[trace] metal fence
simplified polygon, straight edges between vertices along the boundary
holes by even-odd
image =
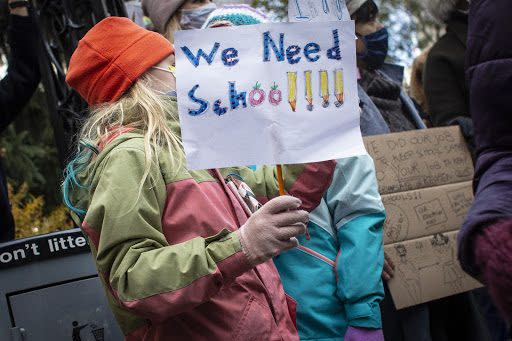
[[[126,16],[126,10],[122,0],[35,0],[33,4],[41,36],[41,42],[39,47],[40,65],[43,84],[46,94],[51,123],[53,127],[60,160],[63,165],[70,154],[73,141],[87,106],[81,97],[67,86],[65,79],[69,60],[79,41],[91,27],[106,17],[111,16]]]

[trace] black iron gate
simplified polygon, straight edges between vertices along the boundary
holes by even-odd
[[[126,16],[126,10],[122,0],[34,0],[33,4],[42,39],[39,49],[40,63],[42,80],[46,94],[51,123],[53,127],[61,164],[64,165],[72,150],[70,149],[86,108],[86,104],[78,94],[67,86],[65,80],[68,63],[71,56],[79,41],[88,30],[98,22],[109,16]]]

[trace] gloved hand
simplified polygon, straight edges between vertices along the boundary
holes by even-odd
[[[355,327],[349,326],[345,335],[344,341],[384,341],[384,337],[381,329],[371,329]]]
[[[512,287],[512,219],[504,219],[482,228],[482,231],[475,237],[475,260],[481,271],[481,274],[495,303],[502,312],[505,318],[512,322],[512,297],[510,294]]]
[[[298,246],[298,241],[295,237],[306,232],[306,225],[309,219],[308,212],[298,209],[302,204],[300,199],[289,196],[282,196],[271,200],[264,205],[250,217],[246,223],[238,230],[243,250],[249,261],[254,266],[262,263],[268,260],[284,251]]]
[[[391,259],[387,254],[386,252],[384,253],[385,257],[384,265],[381,277],[382,277],[383,280],[388,281],[395,276],[394,275],[395,266]]]

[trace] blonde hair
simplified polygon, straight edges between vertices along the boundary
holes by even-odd
[[[181,26],[180,22],[181,18],[181,10],[177,10],[171,17],[165,26],[164,33],[164,37],[170,41],[172,43],[174,43],[174,33],[177,31],[181,30]]]
[[[177,113],[170,110],[169,100],[156,92],[149,86],[150,76],[143,74],[120,99],[115,102],[102,104],[91,108],[89,116],[78,135],[79,147],[74,159],[68,164],[63,185],[64,199],[68,207],[79,214],[85,211],[73,207],[68,193],[71,188],[85,188],[82,184],[78,183],[76,175],[85,169],[98,152],[100,144],[108,139],[117,129],[126,127],[141,130],[144,136],[144,151],[145,155],[144,172],[140,183],[137,201],[142,192],[144,184],[150,173],[151,166],[158,163],[158,156],[159,150],[171,153],[171,167],[178,173],[183,165],[184,155],[181,139],[168,125],[168,119],[178,120]]]

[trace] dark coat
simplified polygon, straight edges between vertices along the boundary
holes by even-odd
[[[462,117],[469,118],[469,110],[468,91],[465,76],[465,59],[468,22],[467,15],[460,13],[454,13],[447,23],[447,32],[433,46],[428,56],[425,67],[424,76],[424,89],[427,100],[427,105],[431,120],[434,126],[442,126],[453,125],[458,117]]]
[[[7,74],[0,82],[0,132],[2,132],[16,117],[28,102],[38,86],[40,79],[40,75],[37,55],[38,33],[35,21],[32,17],[23,17],[15,15],[9,15],[8,41],[11,49],[11,53],[8,62]],[[14,238],[14,223],[7,194],[7,184],[4,169],[0,163],[0,242],[10,240]]]
[[[469,24],[468,43],[467,73],[470,95],[470,110],[473,121],[477,156],[474,184],[476,194],[474,203],[466,219],[459,237],[459,257],[464,269],[474,276],[479,277],[480,273],[473,257],[474,245],[474,237],[491,223],[504,218],[512,218],[512,38],[512,22],[510,18],[512,11],[512,0],[473,0],[471,4]]]

